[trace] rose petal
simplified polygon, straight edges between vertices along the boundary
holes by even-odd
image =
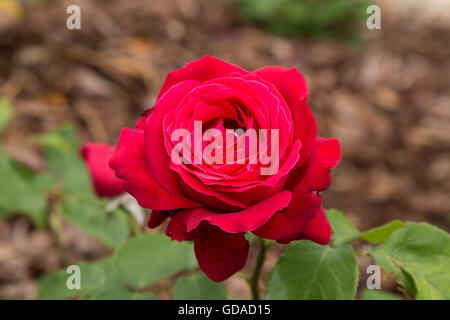
[[[200,206],[193,201],[176,194],[167,191],[156,183],[149,173],[144,146],[144,132],[125,128],[121,132],[116,150],[112,158],[109,162],[110,167],[116,171],[116,175],[124,181],[124,189],[134,196],[142,207],[149,208],[155,210],[171,210],[181,208],[191,208]]]
[[[331,227],[324,210],[322,206],[314,217],[306,226],[302,231],[297,234],[290,237],[277,240],[280,243],[286,244],[292,241],[297,240],[301,240],[308,239],[320,244],[324,245],[328,244],[331,238],[332,231]]]
[[[114,152],[114,147],[103,143],[87,143],[80,150],[81,154],[85,160],[88,170],[89,170],[95,191],[100,197],[114,197],[124,192],[123,185],[123,181],[117,178],[113,170],[107,165]]]
[[[308,193],[294,190],[293,195],[293,199],[289,207],[282,212],[274,214],[269,222],[260,228],[252,232],[256,235],[263,238],[276,240],[282,238],[288,237],[297,232],[309,222],[320,207],[321,203],[321,195],[316,195],[312,192]]]
[[[216,227],[205,224],[203,224],[195,234],[194,239],[194,248],[199,266],[208,277],[214,281],[218,282],[226,279],[244,267],[248,257],[249,245],[243,234],[230,234],[223,231]]]
[[[202,82],[222,76],[229,73],[236,72],[240,74],[250,73],[236,65],[230,64],[217,58],[208,55],[188,63],[183,67],[175,71],[171,71],[166,78],[158,95],[158,99],[163,96],[165,92],[169,90],[173,85],[186,80],[196,80]]]
[[[148,227],[151,228],[155,228],[157,227],[165,221],[165,220],[171,215],[166,212],[157,210],[153,210],[150,215],[150,218],[148,222]]]
[[[185,224],[183,220],[183,217],[182,212],[177,212],[171,219],[166,229],[166,235],[172,239],[173,240],[180,241],[192,240],[193,238],[193,234],[188,232],[187,232]]]
[[[326,190],[329,186],[331,182],[331,176],[330,178],[331,169],[337,166],[341,158],[341,148],[338,139],[331,139],[316,137],[312,153],[307,165],[306,173],[301,182],[301,186],[307,190],[322,191]]]
[[[297,166],[298,167],[305,163],[311,152],[317,132],[317,126],[314,117],[310,108],[306,101],[309,94],[305,79],[299,71],[295,68],[287,68],[276,66],[271,66],[255,70],[253,73],[274,84],[280,93],[285,99],[291,110],[292,118],[294,122],[294,140],[299,139],[302,143],[302,149],[299,162]]]
[[[228,183],[229,187],[216,187],[216,190],[223,192],[224,194],[229,195],[238,200],[246,204],[254,204],[280,191],[284,185],[291,170],[293,169],[299,158],[299,152],[301,149],[301,145],[300,141],[296,141],[289,152],[287,156],[281,164],[279,170],[276,174],[267,176],[267,180],[262,180],[260,175],[261,182],[250,185],[241,187],[237,185],[233,186],[232,182]]]
[[[285,97],[287,103],[290,104],[295,103],[304,99],[309,96],[309,92],[307,86],[306,81],[300,72],[295,68],[287,68],[279,66],[267,66],[253,71],[253,73],[270,82],[274,84],[282,95]]]
[[[135,125],[136,129],[139,130],[144,130],[146,121],[151,114],[153,110],[153,107],[149,108],[148,108],[142,112],[141,117],[141,119],[136,122]]]
[[[145,135],[145,145],[149,172],[156,182],[168,191],[176,194],[181,195],[176,179],[175,173],[170,168],[169,164],[171,161],[170,156],[167,152],[164,145],[164,140],[163,117],[173,108],[175,108],[178,103],[185,95],[200,83],[197,81],[184,81],[170,88],[166,95],[159,99],[146,122],[144,131]]]
[[[330,175],[331,169],[335,167],[339,162],[341,157],[341,151],[339,143],[337,139],[332,139],[316,138],[311,156],[304,168],[305,173],[299,184],[293,189],[293,199],[288,207],[283,212],[275,214],[267,224],[253,233],[261,237],[275,240],[293,236],[303,229],[314,216],[321,205],[321,195],[317,193],[328,188],[331,181]]]
[[[263,225],[277,212],[289,205],[292,195],[290,191],[283,191],[244,210],[231,213],[215,213],[204,208],[190,209],[186,209],[179,213],[180,217],[182,217],[186,227],[186,231],[190,232],[199,226],[204,221],[208,221],[210,224],[218,227],[224,231],[230,233],[241,233],[255,230]]]

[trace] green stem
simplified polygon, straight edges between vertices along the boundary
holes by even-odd
[[[252,295],[252,299],[255,300],[260,300],[259,289],[259,284],[258,286],[260,276],[265,259],[268,247],[265,242],[263,238],[259,238],[260,245],[260,249],[256,264],[256,266],[252,275],[249,281],[251,287]]]
[[[129,222],[135,236],[139,236],[142,233],[140,228],[136,220],[133,215],[129,212],[127,212],[129,218]]]
[[[63,262],[64,266],[67,266],[71,264],[71,260],[70,255],[68,250],[64,244],[61,238],[61,218],[58,212],[52,212],[51,214],[50,212],[50,217],[49,226],[55,242],[57,246]]]

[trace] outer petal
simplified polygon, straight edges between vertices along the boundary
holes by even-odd
[[[295,240],[299,240],[308,239],[320,244],[325,245],[329,243],[331,237],[332,231],[331,226],[327,218],[322,206],[314,217],[306,226],[302,231],[295,235],[291,237],[287,238],[279,239],[278,242],[283,243],[288,243]]]
[[[275,240],[294,236],[300,232],[314,216],[321,206],[321,196],[318,192],[326,190],[331,182],[330,173],[332,169],[339,163],[341,155],[341,151],[339,143],[337,139],[331,139],[317,138],[310,158],[305,165],[304,172],[303,177],[298,185],[293,189],[293,199],[290,205],[283,212],[275,214],[267,224],[253,233],[261,237]]]
[[[114,147],[101,143],[87,143],[80,150],[81,154],[85,160],[89,171],[91,175],[91,177],[95,191],[100,197],[114,197],[124,192],[123,185],[123,181],[122,181],[116,177],[114,171],[107,165],[114,152]]]
[[[178,70],[170,72],[166,78],[158,95],[158,100],[169,88],[178,83],[187,80],[196,80],[202,82],[222,76],[229,73],[236,72],[240,74],[250,73],[236,65],[230,64],[217,58],[208,55],[188,63],[183,67]]]
[[[287,68],[279,66],[269,66],[258,69],[253,72],[262,78],[274,84],[286,100],[287,104],[295,103],[304,99],[309,96],[309,92],[307,86],[306,81],[300,72],[295,68]]]
[[[193,201],[167,191],[159,186],[153,179],[149,173],[144,146],[144,132],[126,128],[122,130],[115,153],[109,163],[110,167],[116,171],[116,175],[124,181],[124,188],[137,199],[138,203],[143,207],[155,210],[171,210],[181,208],[191,208],[200,206]]]
[[[284,191],[272,197],[258,203],[248,208],[241,211],[230,213],[215,213],[203,208],[191,209],[187,209],[179,213],[179,215],[183,215],[183,219],[186,226],[186,231],[190,232],[199,226],[202,221],[207,221],[212,225],[216,226],[228,233],[241,233],[255,230],[263,225],[278,211],[280,211],[290,204],[292,194],[288,191]]]
[[[150,215],[150,218],[148,222],[148,227],[151,228],[155,228],[157,227],[165,221],[170,215],[170,212],[172,211],[163,211],[153,210]]]
[[[146,121],[147,119],[151,114],[153,110],[153,107],[149,108],[148,108],[142,112],[141,117],[141,119],[136,122],[135,126],[137,130],[144,130]]]
[[[274,84],[280,93],[285,99],[291,110],[295,130],[294,135],[295,140],[299,139],[302,143],[302,150],[300,155],[300,159],[298,163],[298,167],[305,163],[311,152],[317,132],[317,126],[314,117],[310,108],[306,101],[309,94],[305,79],[296,68],[287,68],[276,66],[271,66],[258,69],[253,72],[265,80]]]
[[[176,107],[180,101],[185,95],[200,83],[197,81],[184,81],[170,88],[166,95],[159,99],[146,121],[144,126],[146,153],[149,172],[155,181],[166,190],[173,193],[181,194],[176,179],[175,173],[170,168],[171,159],[164,145],[164,136],[163,119],[169,111]]]
[[[305,192],[294,191],[293,199],[290,206],[282,212],[275,214],[268,223],[253,232],[256,235],[263,238],[275,240],[287,237],[297,233],[299,229],[303,228],[314,216],[314,215],[320,207],[321,203],[321,196],[317,195],[312,192],[307,193]]]
[[[223,231],[216,227],[205,224],[202,224],[199,229],[195,234],[194,239],[194,249],[200,267],[206,275],[214,281],[218,282],[226,279],[244,267],[248,257],[249,245],[245,238],[244,234],[230,234]]]
[[[192,240],[193,236],[193,233],[190,233],[186,231],[186,227],[184,222],[183,220],[183,216],[180,211],[180,213],[174,215],[170,221],[166,229],[166,235],[172,239],[173,240],[180,241]]]

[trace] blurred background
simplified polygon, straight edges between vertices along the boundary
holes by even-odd
[[[64,124],[71,123],[81,142],[98,141],[114,144],[122,127],[132,127],[143,109],[152,106],[167,73],[182,66],[185,62],[210,54],[250,70],[269,65],[297,67],[307,79],[311,93],[309,103],[316,118],[321,136],[339,138],[343,149],[343,162],[333,171],[331,188],[324,194],[325,207],[340,209],[362,231],[395,219],[428,222],[450,231],[450,0],[365,1],[361,0],[154,0],[100,1],[0,0],[0,157],[4,155],[23,171],[34,174],[48,170],[43,157],[43,147],[36,142],[36,137],[52,132]],[[112,252],[101,243],[72,225],[64,222],[61,237],[57,242],[44,222],[38,229],[35,216],[26,213],[22,206],[2,210],[14,195],[15,203],[30,203],[24,186],[7,200],[5,194],[15,186],[9,175],[10,166],[0,162],[0,215],[0,298],[34,298],[37,280],[43,273],[60,268],[63,264],[58,242],[64,243],[74,260],[91,260]],[[369,30],[366,26],[368,4],[381,6],[381,30]],[[81,30],[68,30],[66,7],[73,3],[81,8]],[[245,297],[250,293],[245,284],[232,280],[227,284],[236,296]],[[276,251],[265,266],[267,273],[276,260]]]

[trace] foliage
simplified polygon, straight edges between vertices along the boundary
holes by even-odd
[[[146,288],[157,281],[176,273],[186,269],[195,267],[195,259],[192,255],[193,250],[191,244],[171,242],[165,235],[157,234],[145,234],[130,240],[126,243],[116,252],[114,261],[116,269],[121,278],[129,285],[137,290]]]
[[[91,235],[108,247],[115,247],[125,241],[129,233],[129,228],[128,224],[127,213],[120,207],[111,212],[106,212],[107,201],[99,199],[92,195],[83,195],[75,194],[73,195],[68,195],[60,204],[59,208],[62,215],[82,230]]]
[[[235,1],[241,20],[245,22],[252,22],[261,25],[273,33],[281,35],[290,36],[301,35],[308,36],[343,39],[352,41],[359,40],[366,16],[366,10],[368,3],[363,0],[286,0],[282,1],[264,0],[243,0],[241,1]]]
[[[408,222],[405,227],[393,232],[389,238],[378,248],[373,253],[373,254],[378,265],[387,270],[393,272],[399,277],[400,283],[404,286],[408,293],[413,294],[417,299],[421,300],[450,299],[450,274],[448,266],[450,266],[450,235],[435,227],[424,223],[412,223]]]
[[[72,223],[85,232],[98,240],[107,247],[114,248],[125,241],[130,232],[128,213],[119,207],[111,211],[106,210],[108,201],[97,197],[93,192],[87,169],[79,154],[80,146],[75,128],[70,125],[64,125],[56,130],[32,139],[44,148],[44,156],[49,168],[49,172],[32,172],[15,161],[0,150],[0,174],[2,178],[0,182],[0,218],[8,218],[16,214],[24,214],[30,217],[31,221],[39,228],[45,227],[49,221],[59,220],[63,218]],[[13,109],[5,99],[0,99],[0,133],[12,118],[14,113]],[[60,226],[60,223],[50,223],[49,227],[53,229]],[[57,233],[62,230],[52,230]]]
[[[92,192],[89,176],[84,164],[79,155],[79,149],[80,145],[74,128],[70,125],[65,125],[55,131],[43,135],[38,138],[38,140],[44,147],[45,153],[45,157],[50,168],[55,177],[60,181],[64,191],[69,192],[84,194]]]
[[[31,172],[9,157],[0,149],[0,218],[7,218],[16,213],[26,214],[34,222],[36,226],[41,227],[45,224],[45,217],[46,201],[43,193],[44,183],[44,179]],[[4,131],[14,115],[14,109],[6,98],[0,98],[0,135]]]
[[[362,293],[361,294],[361,299],[364,300],[400,300],[402,299],[398,296],[389,292],[384,291],[380,290],[376,290],[364,289]]]
[[[8,217],[16,213],[22,213],[28,215],[33,222],[39,227],[43,226],[45,222],[45,217],[46,201],[44,197],[41,193],[36,183],[36,177],[27,177],[22,174],[20,170],[20,166],[0,151],[0,174],[2,178],[0,180],[0,217]]]
[[[68,276],[63,269],[45,276],[40,281],[37,298],[46,299],[85,298],[90,299],[156,299],[155,293],[159,290],[152,289],[156,283],[168,285],[162,289],[170,291],[174,299],[200,300],[229,298],[223,283],[215,283],[199,272],[192,254],[192,245],[171,242],[167,237],[159,234],[146,234],[130,239],[121,246],[112,257],[91,263],[79,263],[82,273],[81,289],[72,291],[67,289],[65,282]],[[348,243],[356,233],[352,224],[337,210],[330,210],[326,213],[331,219],[335,231],[331,245],[322,246],[309,241],[293,242],[281,257],[271,272],[267,285],[265,299],[354,299],[359,277],[356,255]],[[447,267],[450,261],[450,236],[442,230],[424,223],[407,223],[402,227],[391,233],[381,244],[371,245],[371,253],[380,267],[396,274],[404,292],[418,299],[448,299],[450,279]],[[360,298],[367,300],[397,300],[402,298],[389,292],[364,289]],[[390,224],[377,230],[391,229]],[[181,272],[189,274],[173,277]]]
[[[117,299],[121,300],[142,299],[156,299],[155,294],[147,290],[151,285],[157,282],[184,270],[192,270],[196,268],[195,259],[192,255],[192,244],[179,244],[172,242],[165,236],[158,234],[146,234],[130,239],[121,246],[112,257],[90,263],[79,263],[81,279],[80,289],[67,289],[66,283],[68,276],[63,268],[55,272],[44,276],[40,281],[37,295],[37,299],[62,299],[73,298],[96,299]],[[214,290],[216,296],[224,292],[222,286],[202,277],[180,277],[181,284],[177,284],[176,293],[178,297],[186,294],[183,287],[187,283],[196,283],[196,296],[203,297],[206,291]]]
[[[63,270],[59,270],[55,272],[45,275],[40,281],[36,298],[43,300],[58,300],[71,298],[84,299],[108,300],[112,299],[125,300],[153,300],[157,298],[152,292],[140,292],[128,290],[117,275],[114,269],[112,258],[108,258],[91,263],[79,263],[81,277],[80,278],[80,289],[68,289],[66,282],[69,275]]]
[[[222,300],[227,298],[227,294],[225,286],[223,283],[218,283],[214,282],[207,277],[202,273],[197,273],[187,276],[183,276],[179,278],[174,289],[173,295],[174,299],[181,300]]]
[[[374,228],[365,232],[361,234],[361,238],[366,241],[372,243],[381,243],[385,241],[391,234],[393,232],[399,229],[404,227],[404,223],[402,221],[398,220],[393,220],[387,224],[380,227]]]
[[[276,266],[272,271],[267,286],[266,299],[311,299],[315,300],[328,299],[352,299],[356,293],[358,278],[358,268],[356,258],[352,249],[349,245],[344,244],[336,248],[328,246],[322,246],[307,240],[292,244],[278,262]]]
[[[308,241],[294,243],[290,246],[279,260],[271,273],[267,284],[266,299],[354,299],[358,275],[356,258],[351,247],[346,243],[359,236],[359,232],[338,210],[327,210],[327,214],[334,231],[332,238],[331,245],[321,246]],[[374,257],[377,265],[396,276],[403,292],[417,299],[450,299],[450,273],[448,269],[450,262],[450,235],[442,230],[425,223],[404,223],[400,221],[394,221],[383,226],[365,232],[360,235],[361,239],[367,241],[372,244],[369,254]],[[363,299],[389,299],[394,298],[388,294],[374,291],[363,295]]]
[[[70,221],[82,230],[95,238],[108,247],[115,247],[124,241],[130,232],[130,228],[127,221],[127,213],[119,207],[111,212],[107,211],[107,200],[99,198],[93,193],[89,176],[85,165],[80,157],[79,152],[80,145],[78,141],[75,129],[70,125],[65,125],[55,131],[43,135],[38,138],[39,143],[43,145],[45,158],[50,169],[50,174],[55,178],[54,191],[58,196],[60,201],[56,207],[56,213]]]
[[[340,211],[333,209],[329,209],[331,210],[326,210],[326,214],[329,221],[333,228],[333,233],[331,242],[334,246],[338,246],[349,242],[359,236],[359,231]]]

